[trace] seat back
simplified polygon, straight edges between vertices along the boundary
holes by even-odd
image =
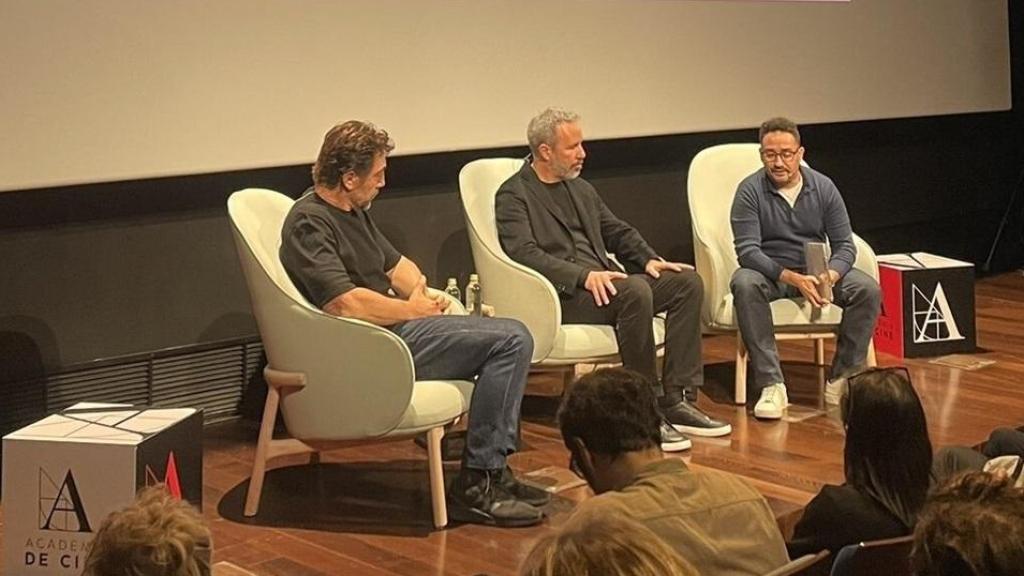
[[[508,158],[492,158],[473,161],[464,166],[459,175],[460,191],[475,268],[480,277],[485,301],[494,306],[498,316],[518,319],[526,325],[534,340],[534,362],[539,362],[548,356],[554,344],[561,322],[561,309],[557,294],[550,282],[539,273],[514,261],[503,251],[499,240],[495,216],[495,196],[500,186],[523,166],[525,160]]]
[[[864,542],[843,547],[836,556],[830,576],[871,576],[882,574],[889,576],[910,576],[912,572],[909,559],[913,541],[913,536]]]
[[[827,550],[823,550],[815,554],[809,554],[793,560],[786,564],[764,575],[765,576],[829,576],[830,570],[829,557],[831,553]]]
[[[730,222],[730,212],[737,187],[741,181],[762,166],[758,144],[743,143],[718,145],[700,151],[691,162],[688,172],[687,193],[692,222],[695,259],[695,266],[704,283],[704,304],[702,308],[702,319],[705,325],[715,327],[716,308],[730,291],[730,279],[739,266],[733,242],[734,238]]]
[[[704,281],[705,293],[701,316],[706,327],[731,329],[736,327],[718,323],[720,309],[730,291],[730,280],[739,265],[735,249],[731,221],[731,208],[739,183],[745,178],[762,167],[758,143],[738,143],[713,146],[700,151],[689,166],[687,191],[692,223],[696,269]],[[853,266],[878,280],[877,258],[871,247],[854,233],[853,239],[858,255]]]
[[[278,256],[283,222],[294,201],[279,193],[262,189],[247,189],[233,193],[227,202],[233,235],[269,366],[275,369],[306,374],[306,387],[282,397],[281,408],[287,429],[296,438],[307,440],[333,440],[373,438],[396,428],[410,403],[415,375],[411,356],[404,342],[388,330],[365,322],[328,315],[309,304],[290,280]]]

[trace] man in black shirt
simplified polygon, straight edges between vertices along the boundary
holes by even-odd
[[[431,297],[426,290],[426,280],[416,264],[401,255],[376,227],[367,210],[385,183],[386,157],[394,147],[386,132],[364,122],[350,121],[329,130],[313,170],[314,187],[292,207],[283,225],[280,258],[291,280],[308,300],[329,314],[359,319],[389,328],[406,342],[412,354],[418,379],[477,379],[471,402],[462,470],[448,492],[449,512],[455,520],[505,526],[525,526],[538,523],[544,518],[540,508],[549,500],[546,493],[517,482],[505,460],[515,450],[521,401],[533,350],[533,341],[525,326],[515,320],[443,315],[448,301]]]
[[[731,433],[731,425],[710,418],[695,406],[697,391],[702,384],[700,308],[703,296],[703,283],[691,266],[662,260],[633,227],[614,216],[591,184],[580,177],[585,157],[582,131],[577,114],[549,108],[531,121],[527,131],[532,160],[500,187],[495,200],[496,220],[501,244],[511,258],[534,269],[550,280],[560,297],[563,323],[605,324],[614,326],[624,367],[643,373],[655,387],[666,423],[661,428],[663,451],[685,449],[690,443],[681,433],[703,436],[719,436]],[[666,312],[664,376],[659,387],[655,343],[651,324],[654,313]],[[610,251],[625,265],[625,270],[607,256]]]

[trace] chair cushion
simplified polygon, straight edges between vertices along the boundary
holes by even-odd
[[[834,304],[822,309],[820,315],[816,317],[812,316],[813,306],[806,302],[805,298],[784,298],[772,302],[771,307],[774,325],[779,329],[806,327],[819,327],[829,331],[839,324],[842,318],[842,308]],[[721,300],[715,309],[712,317],[714,326],[721,329],[736,329],[738,325],[735,318],[735,312],[732,293],[727,293]]]
[[[574,324],[565,324],[560,327],[551,352],[542,364],[564,364],[585,363],[600,359],[617,356],[618,352],[617,340],[614,328],[608,325]],[[654,317],[653,326],[656,345],[663,345],[665,329],[663,317]]]
[[[398,426],[387,435],[404,435],[413,434],[449,423],[469,410],[474,384],[464,380],[417,380],[414,385],[412,398],[410,404]]]

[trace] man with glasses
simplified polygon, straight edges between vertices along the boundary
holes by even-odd
[[[731,223],[740,267],[732,277],[731,285],[740,333],[749,352],[756,387],[760,394],[753,413],[759,418],[780,419],[789,401],[778,356],[770,305],[773,300],[801,295],[812,305],[819,308],[829,303],[818,289],[825,282],[832,288],[833,301],[843,309],[836,350],[825,395],[827,403],[837,404],[842,388],[842,377],[865,364],[868,347],[880,309],[880,288],[874,279],[853,267],[856,255],[849,218],[842,198],[834,183],[826,176],[801,164],[804,152],[796,124],[785,118],[773,118],[761,124],[759,135],[763,167],[740,183],[731,209]],[[818,277],[806,274],[805,247],[808,242],[830,242],[831,250],[827,272]]]
[[[582,377],[568,389],[558,415],[563,441],[571,453],[570,468],[584,478],[597,495],[580,503],[571,519],[583,526],[591,518],[625,517],[644,525],[704,574],[762,575],[788,562],[784,541],[767,502],[748,482],[737,476],[717,470],[691,471],[681,458],[665,457],[659,449],[659,415],[651,388],[643,375],[620,368],[598,370]]]

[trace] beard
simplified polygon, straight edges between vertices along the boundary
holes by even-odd
[[[552,162],[552,169],[557,177],[564,181],[568,181],[579,177],[582,171],[582,165],[576,166],[568,164],[564,164],[557,162]]]

